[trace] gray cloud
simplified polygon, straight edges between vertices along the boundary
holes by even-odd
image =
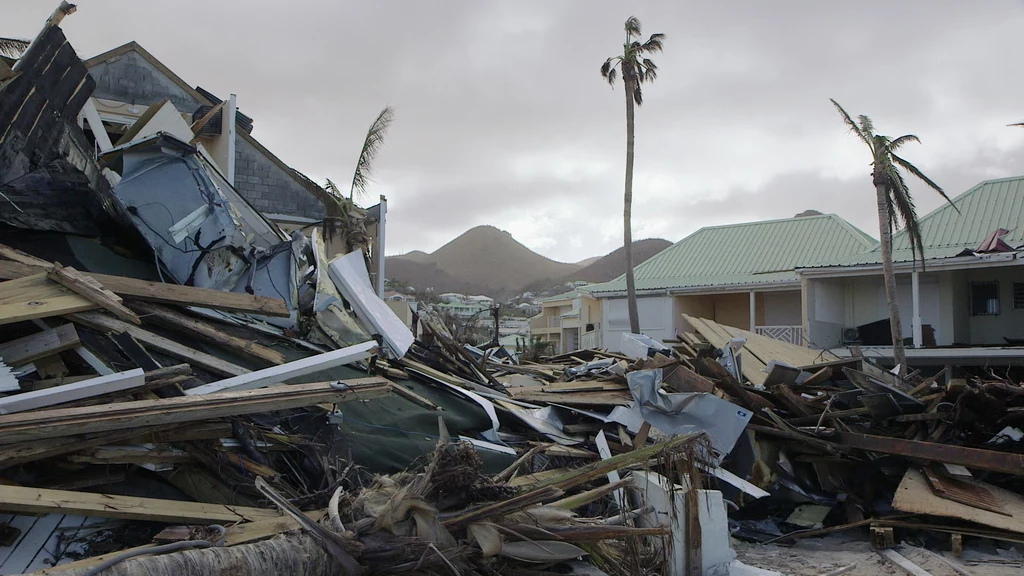
[[[956,0],[870,1],[851,3],[787,1],[690,2],[542,1],[348,2],[147,3],[97,0],[81,2],[79,11],[64,22],[65,32],[83,57],[135,39],[185,79],[219,94],[237,93],[242,110],[256,119],[254,135],[289,163],[316,178],[348,179],[366,127],[384,104],[397,106],[397,120],[378,164],[375,190],[390,200],[389,253],[435,249],[474,224],[494,224],[549,257],[571,262],[621,246],[621,207],[624,136],[623,93],[605,86],[596,72],[602,60],[622,47],[621,22],[634,11],[649,32],[667,33],[666,53],[656,57],[661,73],[637,115],[635,237],[661,236],[675,241],[703,225],[790,216],[807,208],[839,213],[869,233],[877,234],[865,149],[845,131],[827,98],[837,98],[852,114],[869,113],[885,134],[918,133],[925,145],[908,148],[905,154],[955,195],[984,178],[1021,174],[1024,132],[1004,125],[1024,118],[1018,95],[1024,91],[1018,33],[1024,26],[1024,6],[1013,0],[967,3]],[[53,7],[49,3],[0,0],[0,35],[32,36]],[[938,197],[917,186],[919,211],[923,214],[940,203]]]

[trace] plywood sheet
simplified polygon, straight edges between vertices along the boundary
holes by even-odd
[[[921,472],[912,469],[907,471],[896,492],[893,502],[893,508],[904,512],[949,517],[978,523],[1004,530],[1024,533],[1024,497],[1010,491],[984,483],[977,483],[992,493],[1005,509],[1009,516],[973,507],[946,499],[934,494],[925,477]]]
[[[89,310],[96,308],[96,304],[89,300],[48,279],[46,273],[43,273],[0,283],[0,324],[4,324]]]

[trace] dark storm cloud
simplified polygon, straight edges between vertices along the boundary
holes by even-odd
[[[837,213],[876,236],[874,202],[867,184],[867,151],[845,131],[827,98],[837,98],[852,114],[869,113],[882,133],[917,133],[925,144],[906,149],[906,155],[955,195],[984,178],[1020,174],[1024,132],[1004,125],[1024,119],[1022,61],[1017,39],[1024,24],[1024,6],[1016,1],[728,2],[495,1],[395,2],[175,2],[82,1],[63,27],[83,57],[135,39],[185,79],[219,94],[238,93],[241,108],[255,119],[254,135],[289,163],[318,179],[348,180],[368,122],[388,102],[397,108],[397,120],[378,162],[374,193],[386,193],[390,202],[389,252],[432,250],[473,225],[491,224],[510,231],[520,241],[552,258],[571,261],[606,252],[621,244],[621,202],[624,143],[623,92],[604,85],[597,71],[602,60],[621,49],[623,19],[635,12],[647,32],[667,33],[666,53],[656,57],[661,73],[638,113],[634,237],[662,236],[675,241],[703,225],[789,216],[808,208]],[[0,0],[0,35],[30,36],[53,8],[49,4]],[[938,197],[913,183],[921,214],[938,205]]]

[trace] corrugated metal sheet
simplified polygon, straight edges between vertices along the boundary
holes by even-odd
[[[953,199],[953,207],[948,202],[920,219],[925,258],[930,260],[955,257],[965,250],[975,249],[996,229],[1003,228],[1011,231],[1002,239],[1011,246],[1020,247],[1024,242],[1024,176],[984,181]],[[881,251],[877,248],[867,252],[803,267],[851,266],[877,264],[881,263]],[[903,230],[893,237],[893,262],[912,262],[913,258],[908,236]]]
[[[29,46],[30,41],[21,39],[9,38],[0,38],[0,56],[12,60],[19,60]]]
[[[877,242],[836,215],[821,215],[805,217],[702,228],[634,269],[638,290],[651,290],[746,284],[760,284],[796,281],[795,267],[832,261],[871,250]],[[592,293],[623,291],[625,286],[624,276],[609,282],[585,288]]]

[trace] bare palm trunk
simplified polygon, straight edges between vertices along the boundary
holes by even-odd
[[[885,183],[876,184],[876,190],[883,268],[884,281],[889,312],[894,361],[900,368],[900,377],[904,376],[907,370],[900,318],[891,248],[891,232],[889,224],[888,204]]]
[[[640,333],[640,328],[634,278],[631,233],[631,215],[634,149],[634,79],[628,74],[624,74],[624,79],[626,98],[626,113],[627,135],[625,179],[624,208],[624,245],[626,264],[627,304],[631,333]]]

